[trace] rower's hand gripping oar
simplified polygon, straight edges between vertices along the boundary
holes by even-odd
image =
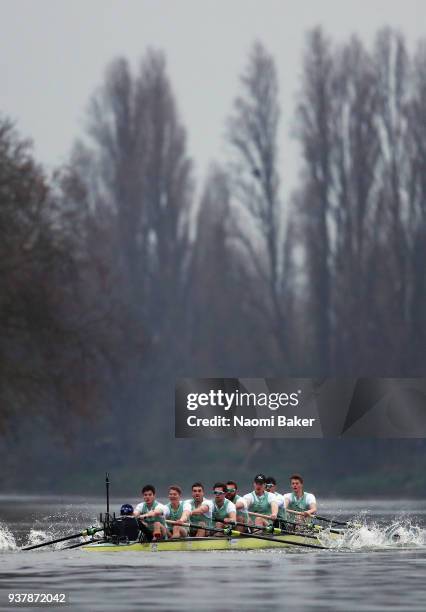
[[[232,526],[241,526],[246,528],[248,527],[257,531],[259,530],[265,532],[265,534],[276,535],[280,535],[286,532],[284,530],[277,528],[272,525],[264,526],[252,525],[236,521],[231,521],[227,524],[232,528]]]
[[[22,551],[30,550],[57,543],[69,540],[74,538],[87,536],[91,536],[100,531],[103,531],[104,527],[90,527],[80,532],[67,536],[66,536],[49,541],[21,548]]]
[[[166,520],[166,523],[168,523],[196,529],[203,529],[210,532],[222,533],[226,536],[236,538],[240,537],[245,538],[252,538],[267,541],[294,545],[304,547],[319,549],[327,549],[326,546],[310,544],[302,542],[295,542],[291,540],[278,539],[261,535],[242,533],[229,527],[222,529],[207,527],[202,527],[202,526],[189,523],[183,523],[176,521]],[[306,536],[300,535],[301,538]]]

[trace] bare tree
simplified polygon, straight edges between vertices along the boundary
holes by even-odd
[[[189,227],[192,193],[191,163],[186,152],[186,132],[179,120],[173,94],[165,69],[165,61],[163,55],[150,52],[143,62],[139,79],[139,92],[144,104],[146,130],[143,148],[146,153],[147,163],[144,177],[143,200],[146,207],[146,214],[144,218],[146,238],[146,250],[145,271],[149,280],[150,310],[148,320],[150,328],[156,330],[168,355],[179,355],[179,342],[174,346],[185,297],[189,259]]]
[[[331,241],[329,224],[332,204],[332,145],[333,141],[334,93],[333,88],[335,77],[331,44],[319,27],[308,34],[305,56],[302,89],[297,114],[298,135],[302,144],[304,163],[303,179],[304,183],[302,200],[305,214],[306,242],[306,258],[308,274],[308,285],[310,309],[309,315],[312,321],[314,340],[314,370],[319,373],[329,373],[331,364],[331,293],[332,289],[331,270]]]
[[[377,176],[380,158],[380,137],[377,121],[379,102],[373,59],[357,38],[353,38],[335,57],[336,76],[334,84],[334,102],[331,187],[332,193],[332,234],[331,238],[332,250],[331,262],[333,278],[332,305],[334,325],[333,362],[346,372],[357,371],[365,365],[366,351],[374,332],[372,291],[374,287],[376,256],[378,237],[377,227],[378,195]]]
[[[85,237],[84,251],[94,288],[103,283],[107,293],[97,292],[98,312],[102,311],[103,297],[109,306],[110,329],[113,334],[113,391],[110,395],[115,406],[126,406],[128,420],[143,417],[143,426],[160,427],[162,423],[151,406],[169,406],[166,400],[170,391],[162,383],[165,377],[170,381],[185,366],[187,355],[182,349],[187,331],[185,315],[190,245],[189,240],[189,226],[192,195],[191,163],[186,152],[186,133],[180,121],[162,52],[149,51],[142,60],[137,73],[133,75],[126,59],[116,59],[107,69],[105,80],[92,99],[89,111],[86,139],[76,146],[71,164],[68,186],[64,199],[74,211],[80,198],[84,199],[85,227],[81,232]],[[138,436],[138,429],[126,425],[122,435],[133,438]],[[120,425],[122,413],[115,409],[116,426]]]
[[[381,216],[380,223],[384,230],[383,235],[387,245],[383,249],[382,271],[387,283],[382,289],[387,295],[386,315],[381,317],[381,323],[388,341],[389,371],[401,371],[400,366],[404,367],[400,360],[401,348],[404,353],[407,348],[407,273],[408,255],[406,229],[406,222],[408,210],[409,176],[409,159],[405,152],[407,127],[406,109],[410,93],[410,71],[409,60],[402,35],[389,29],[384,29],[377,34],[375,49],[376,74],[379,99],[379,106],[377,120],[380,132],[381,167],[380,180]],[[390,362],[390,355],[394,355],[394,359]]]
[[[409,183],[409,208],[407,218],[407,240],[409,252],[408,293],[408,332],[409,340],[408,353],[410,357],[408,361],[410,375],[420,375],[424,372],[425,364],[426,330],[426,178],[426,110],[424,102],[426,98],[426,41],[423,40],[419,45],[413,61],[413,90],[410,102],[407,108],[408,128],[408,137],[405,148],[405,154],[409,159],[410,164]]]
[[[264,313],[269,323],[270,329],[288,363],[290,358],[287,342],[287,325],[285,309],[285,279],[283,275],[283,255],[282,240],[283,216],[279,194],[278,152],[277,143],[279,123],[278,79],[273,58],[258,41],[252,48],[248,65],[241,79],[242,93],[235,100],[233,113],[228,122],[228,137],[233,153],[232,172],[234,197],[242,206],[235,227],[235,235],[249,257],[250,265],[257,276],[258,287],[257,294],[262,296],[261,302],[252,295],[253,304]]]
[[[300,138],[303,148],[304,183],[298,194],[299,206],[304,211],[307,275],[317,359],[321,366],[348,373],[360,371],[367,368],[372,372],[392,374],[410,367],[406,357],[410,352],[413,295],[424,285],[418,277],[418,256],[423,244],[417,228],[422,227],[419,162],[422,158],[419,130],[422,121],[418,93],[413,97],[409,58],[401,35],[387,29],[379,32],[373,53],[368,53],[355,37],[337,52],[317,28],[309,35],[304,70],[304,81],[298,113]]]
[[[191,302],[191,354],[197,356],[193,360],[193,369],[203,377],[209,372],[214,372],[215,376],[227,376],[230,369],[230,361],[236,354],[231,348],[235,331],[229,323],[235,313],[235,294],[233,282],[233,260],[229,245],[230,203],[230,193],[227,176],[219,167],[211,167],[201,199],[197,221],[196,236],[192,261],[190,298]]]
[[[132,77],[127,61],[123,59],[115,60],[108,69],[104,85],[93,98],[90,110],[88,132],[93,145],[78,147],[74,164],[88,191],[94,214],[101,222],[105,214],[116,227],[117,260],[131,292],[128,305],[134,316],[145,323],[146,331],[154,342],[173,324],[178,292],[182,290],[188,244],[189,213],[192,189],[191,165],[186,153],[186,133],[179,120],[173,95],[165,69],[165,60],[161,53],[150,51],[143,59],[138,76]]]

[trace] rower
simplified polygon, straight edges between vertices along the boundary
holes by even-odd
[[[284,494],[284,503],[286,514],[290,520],[295,517],[299,517],[299,520],[305,521],[313,518],[317,510],[316,498],[312,493],[304,492],[304,482],[302,477],[298,474],[293,474],[290,478],[290,484],[293,492]]]
[[[223,529],[227,524],[236,522],[236,508],[233,502],[226,498],[226,484],[219,482],[215,482],[213,490],[214,500],[213,505],[212,518],[216,528],[219,529]],[[215,535],[223,536],[223,533],[215,533]]]
[[[168,494],[169,502],[164,505],[165,510],[164,513],[165,519],[175,521],[180,520],[183,512],[183,502],[181,499],[182,491],[180,487],[176,485],[169,486]],[[187,529],[180,525],[174,525],[169,527],[168,532],[169,537],[174,538],[182,538],[187,537]]]
[[[244,495],[244,499],[247,505],[248,513],[258,513],[266,516],[256,516],[254,522],[255,526],[264,527],[270,525],[271,521],[275,521],[278,513],[278,505],[274,494],[265,491],[266,477],[262,474],[257,474],[254,479],[254,489],[251,493]]]
[[[141,525],[141,530],[150,538],[152,535],[152,541],[165,538],[167,537],[167,532],[164,515],[164,506],[155,499],[156,492],[154,486],[147,484],[142,489],[142,493],[144,501],[138,504],[134,510],[133,515],[138,518]]]
[[[265,489],[269,492],[275,495],[278,506],[278,513],[277,518],[275,522],[277,527],[280,527],[280,522],[285,520],[285,515],[284,496],[277,492],[277,483],[275,478],[271,476],[266,478]]]
[[[190,535],[197,537],[206,537],[206,532],[210,526],[211,527],[213,503],[211,500],[204,498],[204,486],[199,482],[195,482],[192,486],[192,498],[185,501],[183,505],[183,510],[181,518],[178,522],[182,524],[189,521],[191,524],[196,525],[195,529],[190,529]]]
[[[247,506],[246,502],[243,497],[238,494],[238,487],[236,482],[228,480],[227,485],[226,492],[226,498],[233,502],[236,508],[236,519],[238,523],[243,523],[247,525],[249,522],[247,510]],[[243,533],[245,529],[242,525],[238,525],[234,528]]]

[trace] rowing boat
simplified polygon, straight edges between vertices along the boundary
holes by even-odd
[[[260,539],[245,537],[192,537],[177,539],[161,540],[149,543],[132,542],[115,544],[111,542],[90,543],[82,547],[85,551],[94,552],[163,552],[232,550],[254,550],[276,548],[293,548],[297,547],[324,548],[324,545],[317,536],[306,536],[298,534],[289,534],[287,535]],[[330,533],[332,539],[341,538],[342,534]]]
[[[66,548],[81,548],[89,552],[159,552],[245,550],[255,550],[277,548],[294,548],[325,549],[329,548],[330,540],[338,540],[343,541],[343,537],[349,528],[360,526],[350,522],[340,522],[324,517],[316,516],[315,519],[330,524],[327,528],[318,523],[306,524],[288,521],[281,521],[278,527],[252,525],[251,529],[254,533],[243,533],[232,528],[246,525],[239,522],[220,527],[216,523],[216,527],[208,526],[203,529],[208,532],[221,534],[219,536],[175,538],[150,542],[145,541],[147,529],[133,516],[123,512],[119,517],[109,512],[109,477],[107,472],[105,481],[106,485],[106,514],[101,513],[99,519],[100,525],[89,527],[76,533],[51,540],[23,547],[22,550],[31,550],[74,539],[92,537],[89,541],[81,541]],[[177,524],[193,530],[198,530],[200,525],[179,521],[169,520],[165,522],[172,525]],[[270,520],[271,516],[250,512],[249,514]],[[103,532],[103,538],[94,539],[99,532]]]

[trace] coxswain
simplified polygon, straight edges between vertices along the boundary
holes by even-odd
[[[133,515],[138,518],[141,525],[141,530],[149,537],[151,534],[153,542],[167,537],[167,532],[164,514],[164,506],[155,499],[156,492],[154,486],[147,484],[142,489],[142,494],[144,501],[138,504],[134,510]]]
[[[213,491],[214,498],[213,505],[212,518],[214,525],[217,529],[223,529],[230,523],[236,523],[236,508],[233,502],[226,498],[226,485],[221,482],[217,482],[214,484]],[[215,535],[221,536],[224,533],[215,533]]]
[[[228,480],[226,484],[226,498],[233,502],[236,508],[236,519],[238,523],[243,523],[248,526],[249,520],[247,510],[247,506],[246,502],[244,498],[238,494],[238,487],[235,481]],[[245,529],[242,525],[237,525],[235,529],[243,533]]]
[[[134,509],[132,505],[127,503],[126,503],[122,505],[120,509],[120,515],[123,516],[133,516]]]
[[[182,515],[179,523],[182,524],[188,522],[190,522],[194,527],[190,529],[189,534],[196,537],[205,537],[208,530],[211,527],[212,517],[213,502],[204,497],[204,486],[199,482],[195,482],[192,486],[192,498],[184,501]]]
[[[165,507],[164,515],[166,520],[176,521],[180,521],[183,511],[183,507],[184,503],[181,498],[182,492],[181,488],[176,485],[172,485],[169,487],[168,494],[169,502],[163,506]],[[168,535],[172,538],[182,538],[187,537],[187,529],[181,525],[173,525],[169,524],[168,529]]]
[[[312,493],[304,492],[304,482],[302,477],[298,474],[293,474],[290,478],[290,485],[293,492],[284,494],[284,503],[286,514],[289,520],[294,520],[295,516],[304,521],[314,518],[313,517],[317,510],[316,498]]]
[[[254,525],[261,527],[269,526],[277,517],[278,511],[278,504],[274,494],[269,492],[265,491],[266,477],[262,474],[257,474],[254,479],[254,490],[250,493],[243,495],[247,505],[248,513],[262,514],[262,517],[258,516],[254,516]]]

